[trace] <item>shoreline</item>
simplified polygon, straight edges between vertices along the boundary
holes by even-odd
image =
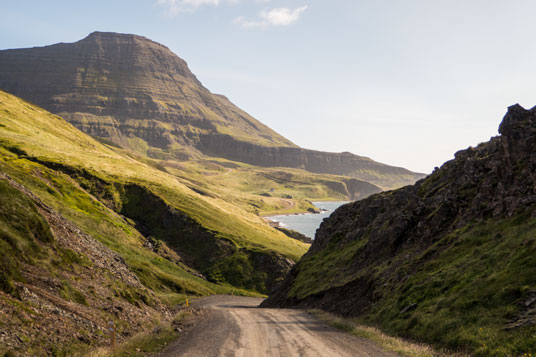
[[[322,219],[328,216],[336,209],[342,205],[351,202],[349,201],[316,201],[311,203],[317,208],[314,212],[311,208],[309,211],[297,213],[279,214],[275,214],[260,216],[264,221],[273,228],[281,230],[289,230],[298,232],[310,238],[314,237],[314,231],[311,230],[315,224],[314,222],[317,218],[307,218],[315,215],[319,216],[316,228],[321,224]],[[300,223],[304,221],[313,221],[312,224],[308,223],[305,227]],[[338,203],[332,207],[322,205],[326,203]],[[296,219],[290,218],[287,222],[286,217],[297,217]],[[288,221],[296,221],[297,225]],[[300,216],[304,217],[303,220],[299,218]]]
[[[258,216],[260,217],[266,221],[266,218],[270,217],[279,216],[293,216],[297,215],[314,214],[320,214],[329,210],[321,208],[315,205],[315,203],[325,203],[340,202],[344,202],[344,204],[348,203],[353,201],[345,201],[329,200],[326,200],[322,201],[308,201],[311,203],[318,208],[318,209],[314,211],[310,210],[306,210],[301,212],[287,213],[281,213],[279,214],[275,213],[263,214]]]

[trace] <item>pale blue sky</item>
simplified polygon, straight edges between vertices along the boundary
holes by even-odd
[[[300,146],[327,151],[348,151],[390,164],[426,173],[453,157],[454,152],[486,140],[497,134],[497,127],[508,106],[518,102],[528,108],[536,104],[536,1],[450,0],[185,0],[52,1],[3,0],[0,4],[0,49],[17,48],[78,41],[94,30],[139,34],[164,44],[189,63],[190,68],[210,91],[225,95],[242,108]]]

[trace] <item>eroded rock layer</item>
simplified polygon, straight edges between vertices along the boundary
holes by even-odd
[[[198,81],[185,62],[166,47],[141,36],[112,33],[95,32],[75,43],[61,43],[50,46],[0,51],[0,88],[61,116],[85,132],[155,158],[185,160],[207,154],[261,166],[282,166],[305,169],[312,172],[348,175],[385,188],[392,188],[412,183],[423,176],[404,169],[381,164],[366,158],[350,154],[323,153],[299,148],[291,142],[240,109],[223,96],[213,94]]]

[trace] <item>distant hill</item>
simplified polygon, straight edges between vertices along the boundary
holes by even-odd
[[[536,343],[536,109],[526,110],[516,105],[510,107],[499,128],[500,135],[483,144],[456,153],[455,158],[412,186],[374,195],[362,200],[342,206],[323,222],[309,251],[291,271],[282,286],[265,301],[264,306],[319,308],[353,317],[391,333],[475,356],[509,356],[535,353]]]
[[[224,96],[213,94],[203,86],[189,69],[186,63],[164,46],[141,36],[112,33],[94,32],[84,39],[74,43],[62,43],[43,47],[0,51],[0,89],[25,99],[61,116],[83,131],[93,136],[105,139],[153,158],[163,159],[187,160],[209,155],[266,167],[285,167],[306,169],[311,172],[350,176],[386,189],[411,184],[424,175],[379,163],[367,158],[347,153],[327,153],[299,148],[294,144],[234,105]]]

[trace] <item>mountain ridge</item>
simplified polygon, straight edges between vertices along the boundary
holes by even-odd
[[[0,50],[0,88],[25,99],[63,117],[83,131],[93,136],[111,140],[117,144],[157,159],[172,159],[182,161],[207,155],[240,160],[263,166],[305,168],[315,173],[344,174],[340,168],[331,164],[337,156],[346,159],[347,175],[358,179],[371,178],[383,188],[394,188],[411,183],[425,175],[397,168],[386,165],[355,155],[348,161],[348,154],[328,153],[319,156],[320,151],[302,149],[231,103],[224,95],[210,93],[189,69],[187,63],[164,46],[141,36],[106,32],[94,32],[80,41],[26,49]],[[255,157],[272,158],[255,163]]]

